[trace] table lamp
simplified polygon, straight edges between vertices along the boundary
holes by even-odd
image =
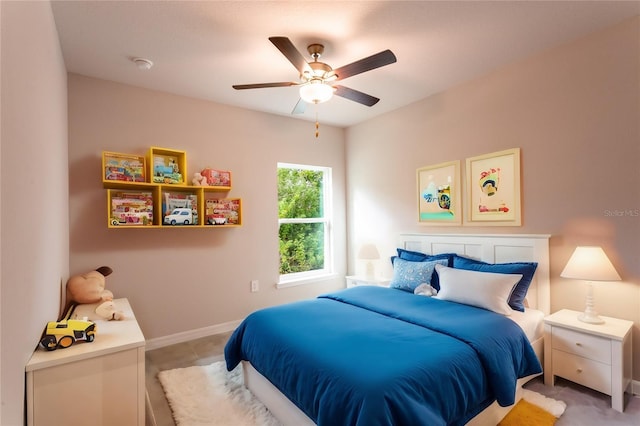
[[[578,319],[583,322],[593,324],[601,324],[605,322],[594,309],[593,290],[592,281],[612,281],[621,280],[619,275],[601,247],[595,246],[578,246],[567,263],[560,276],[566,278],[586,280],[588,282],[585,312],[579,315]]]
[[[373,244],[364,244],[360,249],[358,255],[358,259],[365,260],[367,261],[366,266],[366,279],[375,279],[375,269],[373,261],[380,259],[380,256],[376,246]]]

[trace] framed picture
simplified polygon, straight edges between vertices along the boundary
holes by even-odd
[[[466,205],[468,222],[472,224],[503,226],[521,226],[520,171],[520,148],[507,150],[483,155],[466,159],[466,175],[468,198]]]
[[[418,208],[418,218],[420,224],[439,225],[459,225],[462,223],[460,203],[460,161],[453,161],[435,165],[422,167],[417,170]]]

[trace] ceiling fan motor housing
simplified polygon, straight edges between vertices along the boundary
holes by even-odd
[[[311,67],[312,72],[306,71],[300,76],[304,81],[308,81],[314,78],[318,78],[325,79],[332,70],[330,66],[322,62],[315,61],[309,63],[310,69]]]

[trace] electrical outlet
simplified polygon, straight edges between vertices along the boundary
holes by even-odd
[[[259,290],[259,281],[257,280],[252,280],[250,284],[251,284],[250,290],[252,291],[250,292],[258,292]]]

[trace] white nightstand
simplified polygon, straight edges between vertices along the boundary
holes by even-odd
[[[36,349],[26,366],[27,410],[27,425],[46,425],[83,426],[88,424],[97,425],[130,425],[145,426],[145,340],[127,299],[114,299],[115,309],[124,312],[125,319],[120,321],[96,320],[97,330],[94,341],[90,343],[83,342],[49,352],[40,347]]]
[[[545,318],[544,347],[544,380],[546,384],[553,386],[556,375],[611,396],[612,408],[620,412],[624,411],[624,393],[630,385],[632,376],[632,330],[633,322],[609,317],[602,317],[606,323],[597,325],[585,323],[578,320],[580,312],[564,309]]]
[[[367,278],[363,276],[345,276],[346,280],[347,288],[364,285],[388,287],[390,283],[390,279],[380,278]]]

